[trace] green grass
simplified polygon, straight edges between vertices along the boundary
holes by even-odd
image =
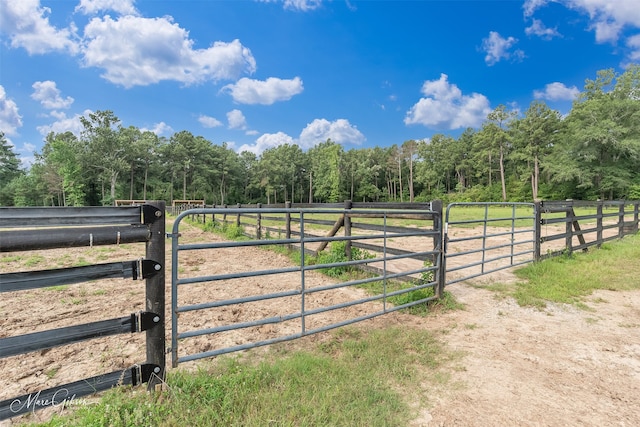
[[[428,404],[430,391],[448,381],[448,376],[442,374],[442,368],[460,356],[447,352],[429,331],[407,327],[368,330],[346,327],[336,330],[330,337],[310,350],[294,350],[286,344],[272,347],[264,357],[257,359],[257,353],[248,353],[243,357],[223,357],[202,365],[200,370],[194,373],[178,370],[168,376],[166,392],[152,394],[124,387],[107,392],[98,403],[85,406],[66,416],[57,416],[41,426],[123,426],[142,425],[165,426],[330,426],[404,426],[417,416],[416,401],[423,407]]]
[[[32,255],[32,256],[25,260],[24,265],[27,267],[33,267],[42,264],[45,260],[44,256],[38,255]]]
[[[619,241],[611,242],[589,252],[562,256],[529,265],[516,271],[516,275],[524,280],[513,287],[505,287],[501,284],[489,288],[512,295],[520,305],[544,308],[547,302],[551,302],[572,304],[580,308],[588,308],[584,302],[585,297],[590,296],[595,289],[618,291],[640,289],[639,261],[640,257],[640,235],[634,235]]]
[[[0,262],[3,263],[14,263],[22,260],[23,258],[22,256],[14,255],[10,255],[8,256],[4,256],[0,257]]]

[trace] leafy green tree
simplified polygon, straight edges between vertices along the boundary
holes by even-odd
[[[575,102],[567,120],[567,142],[555,151],[548,168],[554,181],[559,183],[574,182],[578,190],[587,190],[592,197],[604,198],[624,197],[637,178],[640,164],[640,67],[632,66],[623,75],[618,75],[612,69],[599,71],[595,80],[587,80],[583,92]]]
[[[530,181],[533,200],[538,199],[541,168],[552,149],[559,144],[563,123],[559,112],[551,109],[542,101],[533,101],[522,118],[511,122],[514,136],[514,151],[510,157],[524,165],[524,176]]]
[[[102,190],[102,204],[112,204],[116,198],[116,188],[119,176],[128,169],[127,152],[130,139],[128,133],[119,126],[120,121],[110,110],[92,112],[86,117],[80,117],[83,126],[82,139],[86,147],[85,157],[85,167],[94,168],[99,171],[98,177],[101,184],[109,183],[109,197],[105,195],[104,186]]]
[[[55,134],[52,132],[47,135],[42,153],[38,158],[38,162],[42,163],[44,167],[44,171],[50,194],[54,194],[58,193],[62,196],[58,203],[63,206],[80,206],[84,205],[86,195],[85,192],[85,181],[83,175],[85,171],[83,167],[81,158],[83,151],[81,143],[73,133],[67,132],[60,134]]]
[[[13,190],[9,184],[15,179],[20,177],[25,173],[20,168],[20,161],[12,146],[6,138],[4,133],[0,130],[0,205],[9,206],[13,205]]]
[[[441,192],[447,193],[453,189],[452,185],[455,168],[455,160],[450,149],[454,145],[455,141],[452,137],[441,134],[436,134],[428,141],[423,141],[418,144],[418,152],[419,156],[422,160],[417,167],[417,178],[419,182],[423,184],[427,191],[427,196],[430,197]]]
[[[484,146],[489,159],[489,165],[491,165],[492,156],[497,152],[498,158],[498,164],[503,201],[507,201],[505,165],[505,159],[511,144],[508,128],[509,122],[515,117],[515,113],[507,110],[504,105],[500,105],[487,115],[487,120],[483,125],[482,129],[479,133],[479,139]],[[491,169],[489,172],[489,179],[491,179]]]
[[[344,199],[344,195],[341,191],[342,186],[341,184],[342,176],[341,172],[342,158],[344,151],[341,145],[329,139],[317,145],[310,149],[308,153],[311,160],[313,175],[313,191],[314,201],[330,202],[338,202]]]
[[[414,140],[408,140],[403,143],[401,148],[403,156],[405,161],[408,165],[408,182],[409,198],[409,202],[413,203],[415,198],[414,189],[414,168],[418,153],[418,143]]]

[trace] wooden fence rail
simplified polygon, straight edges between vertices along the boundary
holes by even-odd
[[[636,234],[638,230],[640,207],[640,201],[581,201],[567,200],[565,201],[544,201],[536,203],[536,250],[535,259],[539,260],[565,253],[571,254],[576,251],[586,251],[591,246],[599,247],[604,243],[611,240],[622,238],[627,235]],[[548,243],[555,241],[565,241],[561,248],[552,248]]]

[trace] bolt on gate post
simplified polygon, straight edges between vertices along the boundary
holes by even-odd
[[[165,379],[166,356],[165,345],[165,321],[161,321],[153,328],[146,330],[146,349],[147,363],[151,363],[160,367],[160,372],[156,375],[152,375],[148,382],[148,389],[153,390],[157,384],[161,384]],[[161,260],[164,266],[165,254],[166,207],[164,201],[156,201],[148,204],[154,208],[155,221],[152,222],[150,229],[150,238],[146,243],[146,259]],[[151,312],[160,314],[160,316],[165,317],[165,267],[154,275],[146,279],[146,310]]]

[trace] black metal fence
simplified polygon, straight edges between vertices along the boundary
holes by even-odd
[[[60,406],[73,399],[105,390],[117,385],[133,385],[147,383],[150,388],[164,380],[165,370],[165,202],[150,202],[142,206],[128,207],[36,208],[0,208],[0,252],[30,251],[44,249],[64,248],[144,242],[146,250],[144,258],[134,260],[74,267],[0,274],[0,293],[16,292],[118,277],[133,280],[146,280],[146,306],[144,311],[105,320],[26,334],[0,338],[0,359],[53,348],[105,336],[146,332],[146,360],[126,370],[107,373],[0,401],[0,420],[48,407]],[[18,308],[27,311],[28,306]]]

